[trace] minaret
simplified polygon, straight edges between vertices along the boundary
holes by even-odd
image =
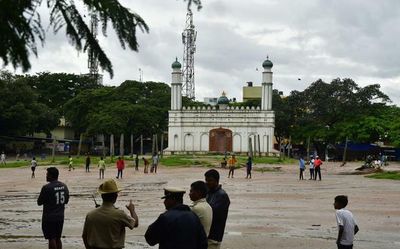
[[[267,55],[267,59],[263,62],[262,67],[263,65],[264,70],[262,74],[262,100],[261,109],[264,110],[272,110],[272,91],[273,91],[272,87],[273,83],[272,82],[272,74],[273,74],[271,70],[273,66],[273,64],[269,59]]]
[[[171,110],[181,110],[182,106],[182,75],[181,66],[176,57],[176,61],[172,63],[172,67],[173,71],[172,73],[171,90]]]

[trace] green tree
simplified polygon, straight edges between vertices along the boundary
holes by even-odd
[[[95,59],[97,59],[101,68],[109,73],[112,78],[113,71],[111,62],[103,50],[81,14],[72,0],[21,0],[17,1],[13,0],[2,0],[0,3],[0,55],[5,65],[12,64],[14,68],[21,67],[24,72],[30,69],[31,66],[28,54],[32,53],[37,56],[37,39],[43,44],[45,40],[45,32],[42,26],[41,18],[38,10],[43,1],[45,2],[50,13],[50,26],[56,34],[64,26],[69,42],[79,51],[84,51],[89,50]],[[143,32],[148,32],[149,28],[145,22],[140,16],[121,5],[118,0],[81,0],[82,4],[94,15],[98,18],[102,31],[105,36],[108,27],[108,23],[111,22],[113,28],[118,36],[122,48],[128,47],[134,51],[138,51],[138,44],[136,36],[136,30],[139,29]],[[199,9],[201,5],[201,0],[187,0],[189,8],[193,2]]]
[[[60,115],[64,115],[64,105],[67,101],[71,99],[77,95],[82,91],[88,89],[94,89],[103,87],[97,83],[96,80],[91,77],[82,75],[69,74],[63,73],[55,73],[43,72],[33,76],[25,75],[31,87],[35,89],[38,94],[38,100],[42,103],[57,111]]]
[[[38,94],[28,85],[26,78],[18,76],[14,76],[7,72],[0,72],[0,111],[0,134],[5,135],[10,135],[21,136],[34,133],[35,132],[43,132],[49,135],[51,130],[55,128],[58,124],[59,120],[56,112],[45,105],[45,104],[38,102]]]

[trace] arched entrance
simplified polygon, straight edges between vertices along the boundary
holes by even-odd
[[[209,151],[220,152],[224,153],[224,152],[228,151],[232,151],[232,131],[228,129],[220,128],[216,128],[218,129],[214,129],[210,130],[209,141]]]

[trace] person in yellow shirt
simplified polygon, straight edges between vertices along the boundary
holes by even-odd
[[[237,158],[236,160],[235,155],[232,155],[228,161],[229,169],[228,178],[232,177],[233,179],[234,175],[234,173],[236,162],[237,164]]]
[[[99,179],[104,179],[104,174],[106,166],[105,159],[104,161],[103,157],[101,157],[98,163],[99,173]]]

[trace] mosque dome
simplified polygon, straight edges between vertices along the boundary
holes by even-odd
[[[268,57],[267,58],[263,63],[263,65],[262,63],[263,68],[272,68],[273,67],[273,63],[270,61]]]
[[[172,69],[180,69],[181,67],[181,63],[179,63],[176,57],[176,62],[175,60],[172,64]]]
[[[219,97],[217,101],[218,106],[220,104],[229,104],[229,100],[226,96],[225,91],[224,93],[223,91],[222,96]]]

